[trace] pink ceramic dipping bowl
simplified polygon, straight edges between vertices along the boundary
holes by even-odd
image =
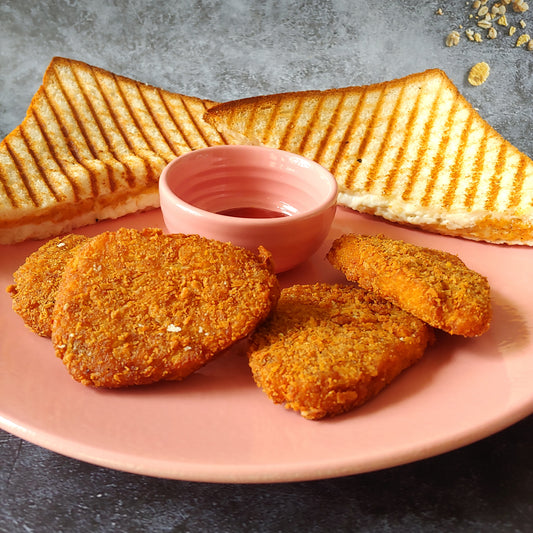
[[[271,252],[277,273],[289,270],[305,260],[317,250],[328,234],[336,210],[337,184],[331,173],[317,163],[295,154],[262,146],[223,145],[196,150],[183,155],[170,162],[161,174],[159,185],[161,208],[168,231],[172,233],[198,234],[205,237],[231,243],[254,251],[261,245]]]

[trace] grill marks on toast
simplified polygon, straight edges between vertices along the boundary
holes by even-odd
[[[33,183],[42,183],[43,187],[37,194],[33,193],[32,198],[35,205],[39,205],[37,200],[39,197],[49,193],[54,200],[58,201],[61,195],[55,191],[52,181],[54,173],[60,171],[54,159],[47,172],[43,171],[43,165],[39,159],[39,154],[42,149],[49,151],[49,144],[41,134],[41,130],[35,120],[33,112],[27,118],[24,124],[20,127],[21,139],[29,153],[35,166],[35,171],[40,175],[37,182],[34,178]],[[32,183],[27,179],[27,185],[30,191],[32,191]]]
[[[303,145],[304,147],[308,136],[304,136],[299,139],[295,139],[296,144],[293,146],[291,146],[291,142],[294,138],[294,136],[291,136],[291,128],[286,128],[281,139],[280,140],[279,144],[288,148],[290,145],[292,151],[296,151],[300,150]],[[305,103],[305,99],[300,98],[296,100],[294,107],[293,116],[297,121],[298,116],[302,116],[302,107]],[[271,125],[277,113],[272,113],[270,121]],[[313,118],[312,118],[310,123],[313,123]],[[316,110],[314,114],[313,112],[313,117],[315,116]],[[290,121],[292,122],[293,118],[291,117]]]
[[[2,172],[2,181],[3,187],[6,192],[11,205],[15,208],[21,208],[30,204],[34,206],[38,206],[38,201],[29,185],[28,181],[25,177],[24,170],[22,163],[15,153],[14,149],[11,145],[11,138],[6,138],[2,148],[6,148],[2,152],[2,171],[5,167],[6,173]],[[18,179],[16,180],[9,180],[6,174],[11,171]],[[20,130],[20,126],[14,133],[18,134]]]
[[[157,96],[161,101],[164,112],[157,116],[157,122],[160,128],[162,124],[166,125],[163,129],[165,137],[174,141],[168,144],[175,147],[175,152],[183,153],[193,149],[192,144],[187,139],[185,129],[180,126],[179,116],[177,116],[174,110],[178,106],[183,107],[183,101],[181,98],[177,98],[177,102],[172,102],[170,96],[159,90],[157,92]],[[156,117],[156,114],[153,110],[152,112]]]
[[[0,209],[16,209],[16,195],[11,189],[7,174],[10,169],[14,173],[18,171],[8,168],[12,165],[12,161],[8,154],[8,149],[5,140],[0,147]]]
[[[482,142],[486,137],[487,129],[485,126],[482,130],[481,137],[474,160],[474,164],[471,171],[470,178],[470,182],[465,194],[464,202],[464,206],[468,211],[472,210],[476,203],[476,196],[480,185],[480,181],[483,177],[482,174],[486,153],[486,142]]]
[[[509,208],[518,208],[523,198],[522,192],[524,183],[526,178],[526,168],[531,165],[529,160],[523,155],[521,155],[514,178],[512,184],[512,191],[510,195],[509,202]],[[529,207],[532,207],[533,203],[529,203]],[[530,177],[533,172],[530,171]]]
[[[71,150],[78,163],[85,166],[92,177],[94,195],[104,194],[115,191],[126,182],[128,187],[132,188],[157,179],[162,168],[177,155],[210,144],[181,97],[177,95],[182,104],[183,112],[175,116],[174,110],[169,110],[167,105],[162,105],[171,118],[171,122],[176,129],[179,122],[185,120],[193,125],[189,138],[201,136],[202,142],[194,144],[183,135],[185,142],[174,149],[170,140],[171,132],[162,132],[151,109],[147,106],[143,91],[139,90],[136,83],[95,69],[77,68],[75,64],[67,66],[60,64],[51,73],[60,91],[56,98],[48,100],[56,115],[62,118],[69,112],[72,116],[69,131]],[[157,143],[151,143],[144,131],[153,136],[158,135]],[[137,115],[128,99],[136,101]],[[219,145],[225,141],[217,134]],[[106,170],[103,174],[102,166],[96,162],[102,162]],[[205,113],[206,107],[202,105],[201,114]],[[158,156],[158,152],[164,152],[165,157]],[[105,173],[107,180],[101,179]],[[137,118],[142,112],[142,119]]]
[[[324,127],[324,136],[321,141],[315,156],[316,160],[321,162],[321,164],[327,165],[336,160],[339,152],[339,146],[335,146],[335,143],[330,142],[332,135],[342,129],[341,120],[342,122],[342,110],[345,106],[347,98],[347,93],[343,93],[337,98],[322,99],[320,107],[317,106],[317,110],[323,108],[327,100],[330,104],[331,114],[331,118],[325,129]],[[333,150],[329,148],[333,146]]]
[[[442,173],[442,168],[448,158],[453,157],[451,151],[452,129],[459,107],[459,103],[456,97],[451,103],[444,126],[442,129],[440,141],[434,158],[428,171],[427,184],[423,194],[420,200],[421,205],[430,206],[433,201],[437,200],[434,196],[441,191],[443,187],[436,187],[437,181],[449,180],[450,176],[449,170],[444,177],[439,180]],[[434,114],[428,122],[424,132],[425,134],[419,150],[419,156],[418,161],[422,160],[422,152],[425,144],[430,142],[430,138],[437,118],[437,113]],[[434,102],[438,102],[442,94],[444,85],[441,84]],[[444,206],[444,196],[438,199],[441,206]],[[453,202],[450,196],[448,200],[447,208],[451,206]],[[416,180],[416,175],[412,175],[412,179]],[[460,144],[457,149],[461,150]],[[454,192],[448,188],[449,192]]]
[[[17,135],[10,137],[6,144],[7,149],[17,171],[20,183],[16,183],[13,189],[15,193],[15,204],[19,207],[24,207],[28,206],[28,198],[33,207],[57,201],[57,196],[50,183],[49,175],[56,170],[51,165],[45,172],[42,168],[33,148],[34,142],[27,133],[25,127],[20,126],[17,131]],[[31,121],[32,117],[28,115],[27,124]],[[27,190],[22,191],[21,186]],[[27,195],[23,193],[27,191]]]
[[[363,163],[367,166],[374,167],[379,163],[376,157],[369,164],[368,159],[373,157],[369,153],[370,145],[374,146],[376,140],[378,141],[375,131],[382,128],[383,119],[380,115],[385,99],[385,95],[383,90],[378,90],[374,93],[367,93],[366,98],[373,97],[371,104],[373,108],[368,120],[357,151],[358,158],[356,159],[362,163],[356,167],[353,160],[350,163],[350,168],[347,173],[353,176],[353,182],[356,183],[359,181],[357,178]],[[372,183],[369,172],[363,182],[363,188],[368,191],[380,184]],[[381,145],[383,148],[383,141]]]
[[[483,208],[488,211],[493,211],[497,209],[496,205],[498,194],[500,190],[500,183],[503,177],[503,173],[507,150],[507,144],[501,143],[498,150],[494,167],[494,171],[490,179],[488,186],[488,191]]]
[[[115,117],[98,83],[94,78],[93,69],[78,69],[74,68],[62,74],[71,76],[73,81],[68,85],[69,89],[68,98],[77,99],[77,105],[84,113],[82,125],[86,123],[92,130],[92,135],[88,138],[93,141],[93,147],[99,158],[109,165],[113,169],[109,176],[109,187],[112,192],[120,186],[123,179],[127,182],[123,185],[131,187],[135,185],[135,178],[141,181],[145,178],[147,172],[145,163],[132,156],[130,148],[122,133]]]
[[[436,149],[432,146],[431,139],[438,135],[436,125],[437,119],[440,115],[438,105],[440,99],[442,94],[442,84],[439,84],[435,91],[429,95],[423,94],[422,97],[429,100],[427,107],[432,111],[427,111],[424,121],[420,124],[421,132],[417,137],[416,132],[411,139],[411,143],[415,138],[416,154],[413,163],[409,171],[407,188],[402,192],[402,198],[406,201],[413,201],[417,199],[423,205],[428,205],[434,192],[434,182],[432,182],[430,168],[434,167],[434,159],[439,155]],[[426,180],[419,180],[421,174],[425,175]],[[441,150],[445,148],[439,142],[439,147]]]
[[[244,138],[304,155],[321,163],[336,176],[342,195],[354,199],[354,208],[369,212],[383,211],[386,218],[400,221],[407,211],[437,217],[436,228],[450,214],[474,213],[476,217],[503,217],[498,224],[501,231],[510,216],[519,230],[509,230],[510,240],[531,223],[517,220],[522,216],[533,217],[533,162],[497,134],[467,103],[444,73],[436,69],[389,82],[361,87],[279,94],[220,104],[158,89],[76,61],[54,57],[22,123],[0,145],[0,237],[4,227],[15,227],[18,220],[38,211],[56,216],[63,203],[72,206],[81,203],[90,210],[103,198],[133,199],[136,194],[153,194],[157,187],[157,178],[164,165],[180,154],[207,146],[231,143],[237,133]]]
[[[132,150],[148,162],[148,168],[155,176],[150,175],[150,179],[157,179],[161,170],[168,163],[163,154],[172,159],[177,154],[173,153],[156,126],[150,111],[146,106],[142,92],[134,83],[121,81],[117,76],[112,76],[117,88],[125,109],[129,115],[127,118],[131,123],[126,122],[121,128],[126,141]],[[130,136],[130,132],[139,132]],[[117,124],[121,125],[120,116]],[[110,106],[110,111],[113,111],[113,106]],[[115,108],[121,110],[121,105]]]
[[[331,99],[321,97],[321,95],[316,95],[308,102],[304,99],[299,99],[298,104],[294,111],[300,113],[295,116],[298,125],[295,132],[291,132],[291,143],[298,144],[298,130],[302,127],[307,130],[303,136],[299,145],[302,152],[306,157],[320,161],[324,149],[326,136],[331,129],[327,126],[334,121],[334,114],[337,109],[339,104],[335,99],[332,104]],[[306,128],[305,124],[306,116],[306,109],[311,111],[309,126]],[[288,129],[291,130],[290,123],[288,123]],[[327,121],[323,120],[326,115]]]
[[[110,185],[110,190],[113,190],[109,169],[103,162],[98,159],[91,142],[91,137],[81,121],[80,113],[69,99],[61,80],[61,76],[49,67],[43,87],[43,98],[37,101],[33,99],[32,104],[38,107],[43,116],[47,117],[46,126],[43,130],[46,135],[50,135],[54,140],[56,148],[60,148],[59,157],[64,161],[69,161],[69,171],[65,173],[71,180],[74,188],[78,189],[78,199],[84,199],[97,196],[100,192],[96,184],[104,178]]]
[[[422,95],[422,91],[418,90],[415,97],[414,104],[406,114],[405,121],[403,141],[399,143],[398,149],[396,155],[391,162],[391,169],[387,177],[384,190],[388,194],[393,194],[394,188],[398,181],[396,178],[400,174],[400,170],[404,164],[407,154],[408,148],[412,142],[414,134],[413,119],[418,116]],[[401,197],[404,200],[408,198],[412,187],[412,180],[406,183],[408,184],[402,186]],[[398,103],[398,107],[401,103],[401,99]]]
[[[352,140],[354,137],[357,123],[353,118],[359,115],[361,109],[366,96],[366,88],[362,88],[359,94],[351,95],[350,99],[345,101],[350,101],[355,99],[355,110],[352,116],[350,118],[349,108],[346,104],[347,115],[350,119],[345,122],[344,130],[341,141],[337,148],[333,159],[329,168],[334,175],[338,173],[337,171],[341,162],[347,158],[346,155],[347,150],[354,144]],[[353,186],[355,174],[356,173],[348,171],[346,174],[345,186],[349,187]],[[351,167],[352,171],[356,167],[356,163],[361,164],[363,160],[357,156]]]
[[[459,139],[455,153],[449,153],[448,157],[453,161],[449,171],[448,184],[444,189],[445,191],[442,201],[442,206],[448,209],[456,202],[456,198],[459,182],[462,177],[462,170],[465,164],[465,149],[472,124],[474,115],[470,113],[464,122],[461,130],[454,130],[455,138]],[[459,113],[458,109],[455,114]]]
[[[276,139],[276,132],[283,138],[288,136],[289,131],[283,132],[284,119],[286,127],[290,123],[287,119],[290,117],[288,108],[293,103],[290,99],[289,101],[283,101],[278,103],[278,105],[272,107],[267,127],[262,138],[262,142],[266,144],[270,144],[272,139]]]
[[[88,170],[90,189],[90,194],[96,196],[113,192],[116,188],[114,175],[125,171],[122,166],[115,170],[115,160],[109,151],[100,125],[95,117],[95,111],[88,96],[80,86],[79,81],[70,65],[61,64],[53,65],[49,72],[49,77],[44,86],[49,89],[47,93],[50,105],[63,126],[67,142],[78,162]]]
[[[33,137],[41,138],[41,142],[34,152],[34,157],[42,159],[41,169],[47,165],[57,165],[54,174],[56,178],[56,183],[54,187],[58,201],[79,201],[83,195],[79,183],[82,180],[69,180],[65,177],[71,173],[75,174],[81,170],[77,162],[73,162],[69,156],[68,150],[65,150],[64,137],[57,123],[57,117],[51,108],[43,105],[39,106],[35,105],[31,113],[31,117],[35,120],[35,126],[30,135]],[[41,155],[49,153],[53,154],[52,160]],[[29,121],[26,121],[23,125],[28,126]],[[43,99],[43,103],[48,104],[47,100]]]
[[[77,61],[54,57],[47,70],[42,85],[34,95],[25,120],[0,144],[0,228],[14,226],[20,218],[29,217],[36,211],[62,209],[62,204],[74,205],[84,201],[84,209],[130,201],[138,194],[156,195],[159,173],[169,161],[186,152],[208,146],[229,143],[225,136],[203,121],[203,116],[214,102],[164,91]]]
[[[4,175],[3,183],[13,207],[17,208],[34,207],[64,200],[73,196],[73,190],[68,180],[64,179],[60,161],[48,158],[42,156],[43,152],[49,154],[51,146],[49,139],[44,133],[41,120],[35,111],[29,111],[25,121],[4,142],[5,149],[13,165],[15,180],[9,179],[9,168]],[[3,168],[4,159],[0,164]]]
[[[207,109],[204,102],[186,97],[181,95],[171,95],[174,99],[174,106],[170,107],[172,117],[176,125],[181,125],[181,130],[186,146],[186,151],[190,151],[217,144],[224,144],[222,137],[216,130],[208,131],[202,119]]]
[[[376,156],[368,173],[365,183],[365,188],[370,188],[371,184],[371,176],[379,174],[383,174],[383,183],[381,189],[382,193],[390,196],[391,190],[395,183],[394,176],[385,169],[380,172],[387,161],[386,153],[394,149],[386,140],[391,138],[398,129],[398,125],[401,119],[400,115],[401,107],[404,97],[405,87],[400,87],[398,96],[395,100],[390,118],[385,116],[383,120],[387,122],[386,130],[379,141],[379,146],[376,151]],[[385,102],[385,91],[382,91],[378,104],[381,110]],[[361,156],[361,161],[364,157],[364,152]]]

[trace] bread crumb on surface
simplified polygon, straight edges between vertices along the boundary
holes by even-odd
[[[451,29],[447,34],[445,41],[446,47],[452,47],[458,45],[463,31],[468,41],[481,43],[487,40],[505,39],[515,34],[517,28],[525,29],[527,23],[523,14],[530,10],[528,3],[523,0],[475,0],[464,3],[467,9],[468,24],[458,24],[455,29]],[[520,37],[520,45],[513,41],[508,44],[513,47],[520,47],[528,42],[527,37]],[[508,28],[507,32],[497,32],[495,25]],[[440,7],[436,13],[443,16],[444,12]]]
[[[529,34],[521,34],[518,38],[515,46],[518,47],[520,47],[525,44],[529,42],[530,40],[531,39]]]
[[[526,12],[529,8],[529,5],[523,0],[513,0],[512,3],[512,10],[518,13],[522,13]]]
[[[459,43],[460,39],[460,35],[458,31],[453,31],[447,36],[446,41],[446,46],[451,47],[451,46],[455,46]]]
[[[469,83],[474,86],[478,86],[484,83],[487,79],[490,73],[490,69],[489,65],[485,62],[479,62],[472,67],[469,72],[468,79]]]

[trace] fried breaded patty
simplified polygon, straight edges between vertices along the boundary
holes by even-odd
[[[96,236],[74,256],[65,269],[58,292],[53,317],[52,339],[57,353],[75,379],[83,384],[101,387],[118,387],[151,383],[161,380],[180,380],[207,363],[214,356],[251,332],[269,313],[279,296],[279,287],[268,252],[261,248],[258,254],[234,246],[193,235],[167,235],[156,229],[121,229]]]
[[[490,287],[487,278],[468,268],[457,256],[447,252],[418,246],[399,240],[390,239],[382,235],[370,236],[347,234],[342,236],[334,242],[327,256],[332,265],[344,273],[348,280],[357,282],[361,286],[376,293],[433,326],[452,334],[468,337],[479,336],[489,329],[491,317]]]
[[[314,419],[340,414],[366,402],[377,394],[405,369],[421,358],[428,343],[433,342],[433,330],[427,324],[376,295],[356,286],[329,285],[318,283],[313,285],[295,285],[283,290],[275,311],[251,336],[248,357],[254,379],[271,400],[301,413],[305,418]]]
[[[12,297],[12,306],[14,311],[21,316],[27,326],[40,336],[51,337],[51,330],[52,314],[58,285],[65,265],[79,245],[87,241],[87,237],[75,234],[71,234],[52,239],[40,247],[28,257],[24,263],[13,273],[14,284],[7,287],[7,291]]]

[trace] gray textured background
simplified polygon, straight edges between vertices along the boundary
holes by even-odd
[[[529,155],[533,157],[533,113],[530,102],[533,91],[533,52],[514,46],[517,34],[533,30],[533,9],[521,15],[508,11],[507,18],[514,23],[523,18],[530,25],[510,38],[503,27],[497,39],[474,43],[467,40],[463,33],[459,46],[446,47],[444,41],[451,29],[474,28],[485,34],[469,16],[475,11],[463,0],[440,0],[434,1],[396,0],[385,1],[367,0],[248,2],[241,0],[219,1],[167,1],[115,0],[110,2],[83,0],[34,2],[29,0],[1,0],[0,5],[0,133],[4,136],[20,122],[52,56],[59,55],[76,59],[173,91],[220,101],[266,93],[307,89],[321,89],[377,82],[436,67],[444,69],[464,95],[497,130]],[[490,79],[480,87],[471,87],[466,80],[469,68],[479,61],[487,61],[491,67]],[[440,6],[443,15],[435,14]]]
[[[305,89],[320,89],[378,82],[434,67],[442,68],[491,126],[533,158],[533,51],[514,47],[518,33],[533,30],[533,8],[522,15],[508,14],[513,23],[523,18],[528,25],[512,37],[501,35],[496,40],[471,43],[463,35],[458,46],[449,48],[443,44],[450,30],[475,26],[469,2],[458,0],[260,1],[228,1],[52,0],[40,2],[27,0],[0,0],[0,134],[2,138],[20,123],[52,55],[70,57],[176,92],[222,101],[264,93]],[[218,485],[161,480],[113,471],[62,457],[0,431],[0,532],[8,531],[303,531],[533,531],[533,421],[531,417],[513,427],[472,446],[414,464],[348,478],[278,485]],[[469,68],[480,60],[491,65],[491,74],[484,86],[470,87],[466,80]]]

